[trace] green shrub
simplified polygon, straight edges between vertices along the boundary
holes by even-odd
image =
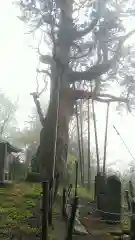
[[[41,177],[39,173],[33,172],[31,172],[27,174],[27,176],[25,180],[28,182],[38,183],[41,182]]]

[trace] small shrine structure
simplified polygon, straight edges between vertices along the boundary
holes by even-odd
[[[9,163],[10,155],[12,155],[12,153],[17,153],[22,152],[22,150],[16,147],[12,146],[9,142],[2,139],[0,139],[0,184],[2,184],[6,182],[10,181],[9,176]]]

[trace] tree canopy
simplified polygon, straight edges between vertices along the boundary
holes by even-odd
[[[69,85],[75,82],[85,81],[92,82],[95,87],[96,94],[102,91],[103,95],[107,89],[108,84],[110,85],[115,82],[118,83],[118,71],[121,71],[122,65],[125,66],[123,63],[124,53],[127,48],[123,45],[127,39],[134,34],[135,30],[128,31],[125,22],[131,18],[134,13],[134,9],[132,9],[132,1],[121,1],[107,0],[102,2],[97,0],[93,1],[73,1],[50,0],[46,1],[34,0],[26,1],[20,0],[23,15],[21,17],[22,20],[27,20],[31,27],[31,31],[40,33],[39,56],[40,54],[38,73],[39,74],[50,79],[51,77],[51,85],[53,84],[52,73],[52,67],[55,68],[56,61],[59,60],[66,68],[66,74],[64,78],[64,84]],[[45,55],[45,50],[46,46],[49,52],[49,55]],[[123,82],[119,84],[124,84],[127,90],[127,83]],[[126,95],[121,90],[122,97]],[[126,60],[126,67],[130,64]]]

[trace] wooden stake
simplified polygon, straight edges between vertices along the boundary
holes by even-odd
[[[82,158],[81,147],[80,134],[79,127],[79,123],[78,112],[77,103],[75,104],[76,110],[76,115],[77,127],[78,141],[79,156],[80,169],[81,173],[81,183],[83,186],[83,175],[82,162]]]
[[[90,170],[91,166],[91,161],[90,157],[91,159],[90,152],[90,101],[88,98],[88,189],[90,189],[91,181],[91,168]]]
[[[78,178],[78,162],[76,162],[76,173],[75,186],[75,198],[77,196],[77,192]]]
[[[83,122],[82,111],[83,103],[81,99],[80,108],[80,130],[81,136],[80,134],[81,140],[81,154],[82,160],[81,158],[82,162],[82,169],[83,181],[83,185],[84,183],[84,154],[83,139]]]
[[[97,131],[96,118],[94,105],[94,101],[92,99],[92,105],[93,115],[94,127],[95,139],[96,149],[97,163],[97,174],[100,173],[100,164],[99,153],[98,142]]]
[[[108,126],[109,114],[109,110],[110,104],[108,101],[107,107],[106,122],[105,133],[104,148],[104,152],[103,167],[103,174],[105,177],[106,173],[106,156],[107,144],[108,130]]]

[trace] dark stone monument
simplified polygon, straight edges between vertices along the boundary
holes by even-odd
[[[121,182],[119,178],[117,176],[113,175],[113,176],[108,177],[106,185],[105,200],[103,211],[107,213],[104,213],[103,215],[104,221],[105,219],[107,223],[112,224],[119,224],[121,217]]]

